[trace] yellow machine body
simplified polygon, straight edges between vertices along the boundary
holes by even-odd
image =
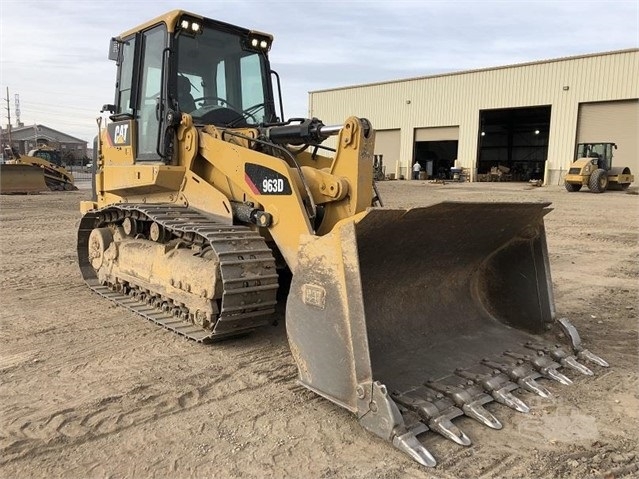
[[[542,377],[570,384],[560,367],[592,375],[576,358],[607,364],[584,348],[573,325],[555,314],[543,218],[550,210],[547,203],[447,203],[414,209],[384,208],[374,185],[374,128],[368,120],[350,116],[340,125],[326,126],[318,118],[286,120],[276,111],[267,52],[273,37],[178,10],[157,18],[112,40],[112,58],[119,64],[116,103],[103,108],[112,113],[105,128],[99,123],[94,199],[83,203],[77,248],[81,273],[91,289],[157,324],[199,342],[241,335],[270,324],[279,297],[286,296],[286,331],[302,384],[353,413],[365,429],[387,440],[423,465],[432,466],[437,462],[417,437],[430,430],[466,447],[472,440],[450,421],[463,414],[497,430],[502,423],[482,406],[493,400],[524,413],[529,408],[511,392],[522,388],[545,397],[551,393],[536,380]],[[323,140],[337,135],[335,150],[322,146]],[[472,228],[479,217],[492,227]]]

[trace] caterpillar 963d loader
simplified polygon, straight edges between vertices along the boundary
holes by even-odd
[[[278,76],[270,70],[268,55],[272,36],[176,10],[112,39],[109,57],[118,63],[115,103],[103,107],[112,114],[99,136],[94,200],[81,204],[83,215],[78,234],[78,255],[82,274],[91,289],[161,326],[199,342],[241,335],[270,324],[281,282],[292,272],[286,308],[286,331],[302,384],[353,413],[364,428],[383,438],[425,466],[436,462],[417,437],[429,430],[464,446],[472,440],[451,421],[464,414],[493,429],[503,426],[484,406],[492,400],[525,413],[529,407],[512,392],[526,390],[545,397],[551,392],[538,381],[539,377],[570,384],[564,369],[593,374],[578,358],[606,366],[605,362],[584,348],[573,325],[555,317],[543,218],[550,210],[546,203],[446,203],[414,209],[382,208],[373,180],[375,130],[366,119],[351,117],[339,126],[326,126],[316,118],[283,120],[282,105],[276,108],[273,86],[280,90]],[[336,149],[320,145],[336,134]],[[478,217],[491,227],[469,228]]]

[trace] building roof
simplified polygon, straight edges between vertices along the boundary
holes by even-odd
[[[37,128],[37,138],[44,138],[58,142],[71,143],[79,143],[86,145],[87,141],[77,138],[44,125],[40,124],[32,125],[18,127],[11,127],[11,135],[13,140],[26,140],[33,139],[36,135],[33,129]],[[7,130],[3,128],[3,135],[7,135]]]
[[[450,72],[432,75],[413,77],[362,84],[358,84],[310,91],[309,93],[318,93],[342,90],[388,84],[405,82],[457,75],[463,75],[473,73],[490,71],[534,65],[574,60],[583,58],[596,57],[621,54],[626,53],[639,52],[639,48],[630,48],[627,49],[580,55],[555,58],[500,66]]]

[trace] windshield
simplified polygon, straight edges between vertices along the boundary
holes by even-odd
[[[181,35],[176,39],[177,47],[177,73],[175,101],[181,111],[191,114],[196,124],[214,124],[222,126],[251,126],[266,122],[272,117],[273,108],[267,92],[268,69],[266,55],[243,49],[241,35],[217,30],[205,24],[202,33],[194,36]]]
[[[584,157],[598,158],[607,157],[607,144],[596,143],[592,144],[578,144],[578,158],[586,158]]]
[[[35,150],[31,152],[33,156],[41,158],[54,164],[59,166],[63,165],[58,151],[39,150]]]

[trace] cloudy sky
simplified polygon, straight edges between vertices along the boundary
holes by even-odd
[[[576,55],[639,47],[639,0],[458,1],[410,0],[344,0],[294,1],[234,0],[126,1],[0,0],[0,96],[5,99],[8,86],[12,120],[15,125],[14,96],[19,94],[22,123],[26,125],[40,123],[90,142],[97,130],[95,119],[102,105],[113,101],[115,64],[107,59],[108,44],[111,37],[174,8],[180,8],[227,22],[271,33],[275,38],[271,54],[272,67],[281,75],[286,116],[307,116],[308,91],[352,85]],[[6,104],[3,100],[1,124],[6,125]]]

